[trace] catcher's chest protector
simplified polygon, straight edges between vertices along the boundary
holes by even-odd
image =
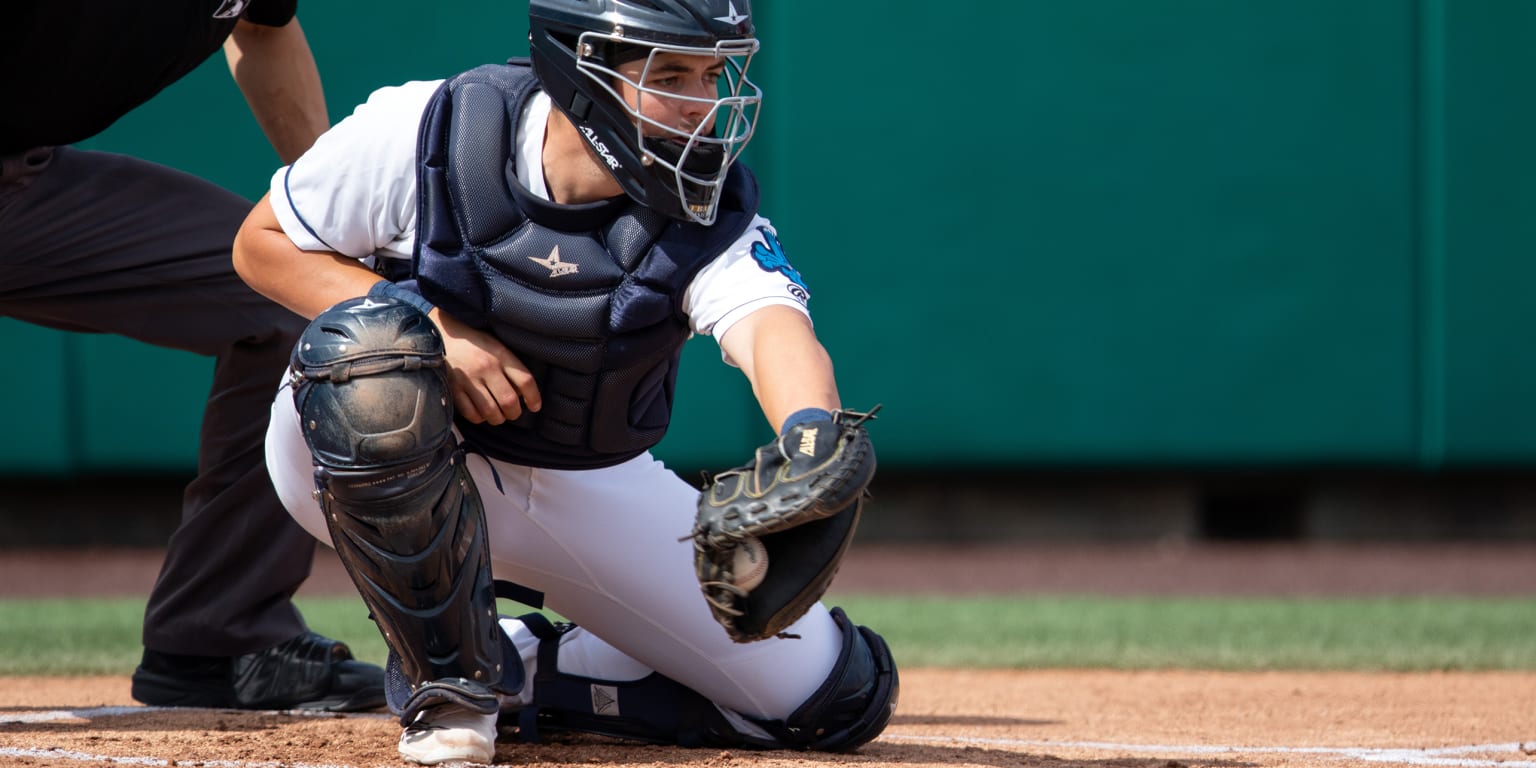
[[[457,422],[466,442],[492,457],[524,465],[566,469],[605,467],[631,458],[659,442],[669,424],[679,353],[690,332],[679,298],[695,274],[744,233],[756,214],[757,190],[749,171],[735,165],[717,224],[707,227],[677,222],[622,197],[580,206],[556,205],[532,195],[517,181],[515,137],[522,109],[539,84],[526,64],[515,63],[480,67],[446,81],[423,115],[418,153],[419,226],[413,270],[420,292],[443,310],[472,325],[491,329],[531,370],[543,395],[544,408],[501,427]]]

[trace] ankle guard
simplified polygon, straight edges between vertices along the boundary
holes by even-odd
[[[411,714],[447,701],[495,712],[494,688],[521,684],[521,664],[503,670],[503,635],[497,624],[483,509],[453,438],[451,402],[443,364],[441,339],[431,321],[414,306],[392,299],[353,299],[322,312],[303,333],[293,354],[294,398],[316,466],[317,493],[334,547],[389,645],[396,679],[408,685],[409,696],[391,690],[391,707]]]

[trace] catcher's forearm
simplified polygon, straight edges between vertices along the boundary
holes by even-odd
[[[815,335],[808,318],[798,310],[783,306],[770,306],[757,311],[737,324],[747,327],[732,329],[726,337],[735,346],[725,349],[740,366],[752,385],[754,393],[770,425],[777,431],[792,413],[804,408],[818,408],[833,412],[841,407],[830,357]]]

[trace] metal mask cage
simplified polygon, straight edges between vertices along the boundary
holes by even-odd
[[[634,143],[644,164],[655,174],[659,168],[669,173],[687,217],[704,225],[713,223],[728,170],[743,151],[754,133],[762,92],[747,76],[748,65],[760,46],[756,39],[722,41],[711,47],[641,43],[616,35],[584,31],[577,40],[577,69],[604,90],[628,113],[635,125]],[[658,55],[672,53],[718,60],[724,63],[714,98],[685,95],[646,85]],[[705,105],[709,109],[693,128],[668,125],[643,114],[648,98]],[[595,53],[612,44],[649,48],[637,82],[594,57]],[[636,103],[630,104],[615,86],[621,80],[636,90]]]

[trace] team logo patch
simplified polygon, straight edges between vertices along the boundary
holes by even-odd
[[[764,271],[781,273],[788,278],[803,292],[808,292],[808,288],[799,272],[793,268],[785,255],[781,244],[775,233],[766,227],[758,226],[758,230],[764,238],[763,242],[753,243],[751,250],[752,257]]]
[[[249,0],[223,0],[213,14],[213,18],[225,19],[234,18],[238,18],[243,11],[249,4]]]
[[[527,257],[532,261],[549,269],[551,278],[577,273],[579,269],[579,264],[561,261],[558,244],[552,251],[548,257],[542,259],[537,257]]]

